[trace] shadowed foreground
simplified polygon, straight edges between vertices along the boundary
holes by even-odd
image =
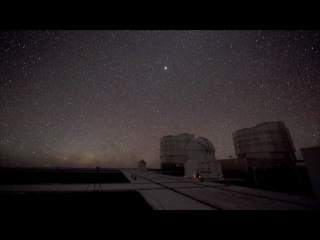
[[[125,191],[120,192],[32,192],[9,194],[0,194],[0,201],[2,206],[6,206],[5,212],[26,212],[24,211],[33,212],[39,212],[42,210],[48,212],[96,212],[103,213],[116,210],[117,211],[136,210],[138,209],[143,211],[152,209],[138,192],[134,191]]]
[[[54,183],[69,184],[92,183],[129,183],[128,179],[118,170],[108,169],[100,169],[98,173],[96,169],[68,169],[15,169],[9,169],[0,169],[0,184],[39,184]]]

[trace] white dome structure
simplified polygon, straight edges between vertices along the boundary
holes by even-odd
[[[187,163],[185,165],[185,176],[193,178],[203,178],[201,179],[210,178],[218,178],[218,179],[222,177],[222,171],[220,163],[216,160],[215,155],[215,149],[211,141],[203,137],[198,137],[190,142],[187,146],[186,150],[188,157]]]
[[[199,137],[195,139],[188,144],[186,150],[188,152],[196,152],[200,151],[202,152],[204,151],[209,153],[210,152],[214,154],[215,153],[215,149],[212,143],[212,142],[207,139],[203,137]]]

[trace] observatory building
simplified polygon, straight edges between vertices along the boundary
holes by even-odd
[[[147,171],[146,164],[146,163],[142,158],[138,163],[138,165],[137,170],[140,171]]]
[[[189,143],[186,149],[188,157],[187,163],[185,165],[185,176],[195,178],[222,178],[222,172],[220,164],[215,157],[215,149],[212,143],[207,139],[203,137],[198,137]]]
[[[276,159],[294,159],[294,155],[295,149],[292,140],[291,136],[288,129],[283,122],[265,122],[251,128],[247,128],[239,130],[233,133],[233,138],[236,154],[240,157],[253,158]]]
[[[319,172],[320,166],[320,146],[315,146],[317,147],[301,148],[301,152],[307,168],[315,195],[320,198],[320,170]]]
[[[252,127],[239,130],[233,133],[233,138],[236,155],[237,155],[239,160],[245,160],[249,171],[255,179],[256,185],[263,180],[269,184],[273,181],[275,185],[280,185],[280,182],[285,182],[289,185],[299,178],[296,166],[295,148],[289,131],[283,122],[265,122]]]
[[[192,134],[184,133],[182,134],[165,136],[160,139],[160,159],[161,169],[168,170],[172,170],[177,169],[182,170],[184,169],[184,165],[187,161],[187,155],[186,148],[190,141],[194,139],[196,137]]]

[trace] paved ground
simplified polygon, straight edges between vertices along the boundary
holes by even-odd
[[[160,186],[160,189],[139,189],[138,191],[144,196],[147,201],[154,209],[177,210],[191,209],[196,210],[272,210],[320,210],[320,199],[298,195],[287,194],[243,187],[235,186],[228,186],[220,183],[210,182],[201,182],[190,179],[185,179],[181,177],[176,177],[151,173],[152,172],[144,172],[129,170],[123,170],[123,172],[128,178],[132,184],[137,185],[142,182],[145,184],[156,185]],[[130,176],[137,175],[136,181]]]
[[[153,173],[126,169],[121,171],[131,183],[74,184],[55,184],[57,183],[48,184],[0,185],[0,193],[4,194],[9,193],[38,192],[89,192],[96,190],[104,192],[131,191],[138,191],[153,209],[158,210],[320,210],[320,199],[298,195],[287,194],[236,186],[228,186],[222,183],[208,182],[202,182],[184,178]]]

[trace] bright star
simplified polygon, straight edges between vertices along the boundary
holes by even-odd
[[[165,65],[164,70],[167,70],[167,66],[166,67]]]

